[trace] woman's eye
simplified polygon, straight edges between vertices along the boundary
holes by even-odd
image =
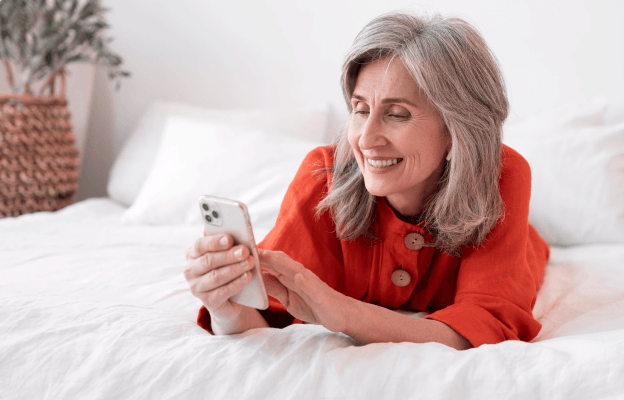
[[[398,120],[404,120],[410,117],[411,115],[408,111],[401,107],[390,107],[390,108],[386,110],[387,114],[387,116],[393,119]]]

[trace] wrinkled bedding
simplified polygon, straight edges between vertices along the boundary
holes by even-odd
[[[624,245],[601,245],[554,248],[533,314],[544,326],[533,343],[510,341],[460,352],[439,344],[374,344],[361,347],[345,335],[329,332],[321,326],[297,325],[282,329],[255,329],[240,335],[213,337],[194,323],[200,302],[191,295],[182,273],[185,263],[184,252],[201,233],[201,226],[126,226],[119,219],[125,208],[108,199],[89,199],[54,213],[38,213],[0,221],[0,400],[35,399],[357,399],[407,398],[438,399],[472,398],[477,399],[624,399]],[[267,232],[255,232],[258,242]]]

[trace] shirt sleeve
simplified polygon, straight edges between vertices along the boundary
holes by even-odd
[[[549,254],[548,245],[528,222],[531,179],[530,167],[523,157],[505,145],[503,164],[499,186],[505,209],[505,213],[483,243],[477,248],[468,248],[463,251],[458,274],[453,304],[426,317],[445,323],[468,340],[475,347],[485,344],[493,344],[508,340],[530,341],[540,332],[541,324],[533,318],[532,312]]]
[[[341,291],[343,283],[342,250],[329,212],[326,211],[317,217],[315,207],[327,193],[331,175],[330,169],[333,164],[333,148],[329,146],[315,148],[307,155],[285,194],[275,226],[258,246],[258,248],[283,252],[312,271],[331,287]],[[259,311],[271,327],[281,328],[301,321],[292,317],[280,302],[269,296],[269,309]],[[196,322],[202,327],[212,333],[209,313],[202,305]]]
[[[281,251],[313,272],[322,280],[335,290],[342,291],[343,285],[343,260],[340,242],[336,236],[334,224],[329,211],[325,211],[320,215],[316,216],[316,207],[327,193],[331,179],[331,168],[333,164],[333,146],[323,146],[315,149],[307,155],[285,195],[275,226],[257,247],[267,250]],[[270,297],[270,305],[263,317],[273,318],[273,315],[283,315],[286,311],[285,307],[275,299]],[[294,319],[294,324],[301,321]],[[272,327],[271,322],[267,320]]]
[[[268,310],[258,310],[270,326],[276,328],[282,328],[295,323],[301,323],[301,321],[295,319],[281,307],[281,304],[276,300],[270,297],[270,304]],[[211,325],[211,318],[207,309],[202,305],[199,311],[197,319],[197,324],[210,333],[214,335]]]

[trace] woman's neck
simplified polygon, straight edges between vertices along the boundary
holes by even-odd
[[[413,214],[404,214],[397,210],[391,202],[386,198],[386,202],[392,210],[397,218],[404,222],[406,222],[410,224],[415,225],[421,222],[424,216],[422,212],[418,211]]]
[[[409,222],[414,219],[419,220],[421,216],[424,212],[428,202],[438,189],[439,182],[444,170],[444,161],[427,179],[415,186],[405,191],[392,194],[385,197],[387,202],[399,218],[404,221]]]

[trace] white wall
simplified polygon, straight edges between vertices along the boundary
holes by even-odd
[[[155,2],[151,0],[101,0],[111,10],[108,14],[114,49],[125,58],[125,68],[133,73],[118,92],[112,92],[102,68],[96,71],[88,138],[79,197],[105,196],[106,179],[114,157],[144,111],[155,100],[178,100],[211,107],[227,108],[306,105],[329,102],[343,109],[339,80],[342,57],[357,33],[369,20],[381,13],[400,8],[455,15],[466,19],[479,29],[501,62],[508,86],[513,114],[517,117],[545,111],[557,106],[578,103],[596,96],[606,96],[614,106],[608,119],[624,119],[624,0],[525,0],[521,1],[475,0],[401,1],[327,0],[307,1],[277,0],[271,1],[241,0],[225,1],[179,0],[168,2]]]

